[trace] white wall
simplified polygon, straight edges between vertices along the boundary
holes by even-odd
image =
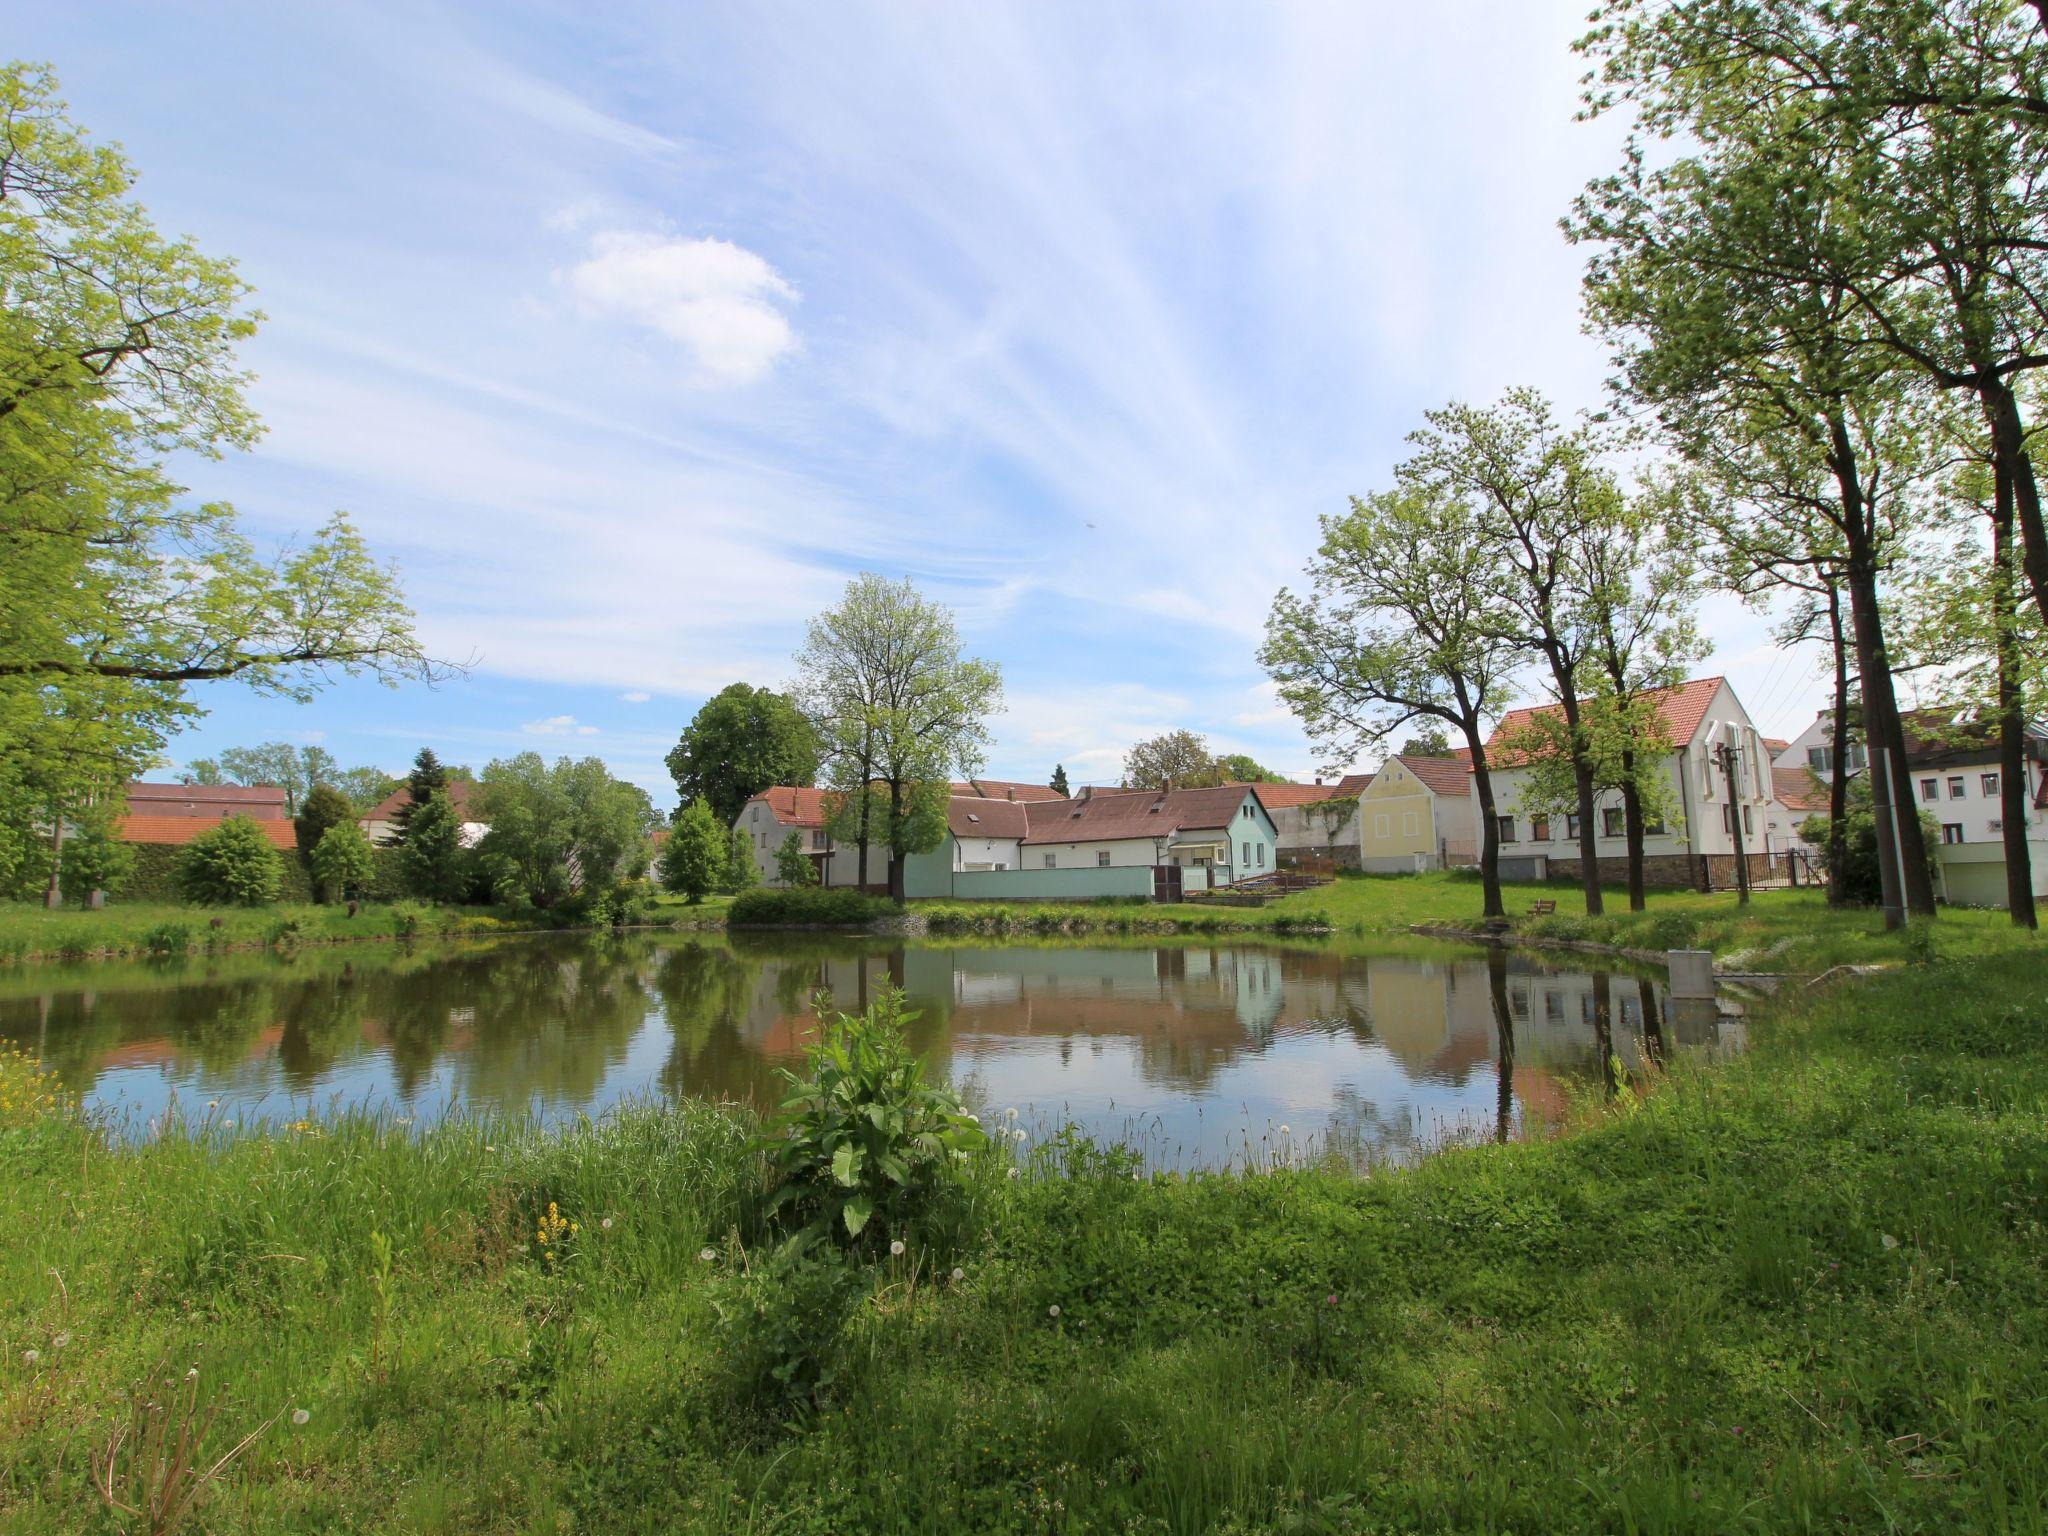
[[[2001,843],[2003,838],[2001,795],[1997,788],[1986,787],[1986,777],[1998,778],[2001,772],[1996,762],[1980,762],[1960,766],[1918,767],[1911,770],[1912,803],[1945,828],[1960,828],[1961,843]],[[2048,814],[2031,808],[2039,782],[2039,765],[2028,764],[2028,838],[2048,840]],[[1942,842],[1954,840],[1945,831]]]

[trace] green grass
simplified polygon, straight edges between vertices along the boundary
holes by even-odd
[[[1115,1157],[1048,1147],[1025,1179],[994,1182],[958,1287],[898,1268],[856,1318],[833,1412],[779,1432],[735,1411],[723,1349],[756,1171],[744,1116],[710,1105],[638,1111],[553,1137],[468,1122],[410,1133],[366,1119],[239,1142],[201,1131],[126,1150],[37,1105],[18,1067],[0,1084],[0,1527],[29,1532],[111,1530],[89,1491],[89,1461],[135,1383],[161,1361],[174,1387],[194,1361],[218,1449],[291,1406],[205,1498],[206,1530],[893,1532],[2043,1531],[2048,1512],[2048,993],[2037,953],[1948,957],[1825,990],[1755,1019],[1750,1053],[1588,1110],[1571,1136],[1468,1150],[1365,1180],[1326,1170],[1135,1180]],[[531,1240],[549,1200],[581,1229],[549,1262]],[[381,1298],[375,1233],[391,1244]]]

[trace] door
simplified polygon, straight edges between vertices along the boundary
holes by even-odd
[[[1179,903],[1182,899],[1182,871],[1180,866],[1169,864],[1154,865],[1154,901],[1158,903]]]

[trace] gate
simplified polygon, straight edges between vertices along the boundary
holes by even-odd
[[[1183,876],[1181,865],[1162,864],[1153,866],[1153,900],[1157,903],[1169,903],[1176,904],[1182,902]]]

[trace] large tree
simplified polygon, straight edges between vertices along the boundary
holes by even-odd
[[[645,868],[648,840],[660,820],[644,790],[613,777],[600,759],[561,759],[549,765],[535,752],[489,763],[475,786],[475,811],[490,826],[478,849],[492,872],[495,891],[516,891],[535,907],[552,908],[576,892],[601,892]],[[713,881],[725,855],[722,835],[712,849]]]
[[[1457,730],[1470,754],[1480,811],[1480,859],[1485,917],[1505,916],[1498,867],[1498,823],[1485,738],[1508,697],[1521,648],[1494,625],[1489,581],[1495,559],[1483,531],[1484,518],[1468,500],[1436,496],[1413,484],[1353,500],[1348,513],[1322,518],[1322,541],[1307,570],[1311,591],[1302,597],[1285,590],[1276,597],[1259,658],[1326,759],[1340,765],[1360,760],[1412,723]]]
[[[1126,755],[1121,782],[1126,789],[1151,790],[1210,787],[1224,783],[1224,773],[1206,738],[1191,730],[1175,729],[1135,743]]]
[[[751,796],[773,785],[813,786],[821,760],[818,732],[790,698],[772,690],[735,682],[705,701],[665,759],[684,806],[700,798],[707,800],[721,826],[731,826]]]
[[[0,439],[0,819],[0,859],[18,864],[37,832],[144,767],[198,710],[187,685],[232,676],[265,691],[301,698],[338,670],[394,680],[432,673],[393,574],[339,515],[309,539],[267,556],[244,533],[231,506],[192,499],[165,468],[173,455],[190,465],[253,445],[258,432],[234,353],[258,320],[231,264],[158,233],[132,194],[134,172],[117,150],[93,143],[67,118],[48,70],[18,64],[0,67]]]
[[[814,621],[798,666],[802,695],[826,745],[835,789],[853,797],[861,821],[862,883],[867,841],[880,840],[889,850],[890,894],[903,899],[905,858],[934,846],[933,790],[942,798],[952,774],[970,775],[979,768],[988,741],[988,717],[1001,705],[1001,673],[994,664],[964,655],[950,609],[919,594],[911,583],[864,574],[850,583],[842,603]],[[873,796],[863,792],[870,784],[880,792],[882,827],[874,827]],[[936,821],[938,838],[944,835],[943,809]]]

